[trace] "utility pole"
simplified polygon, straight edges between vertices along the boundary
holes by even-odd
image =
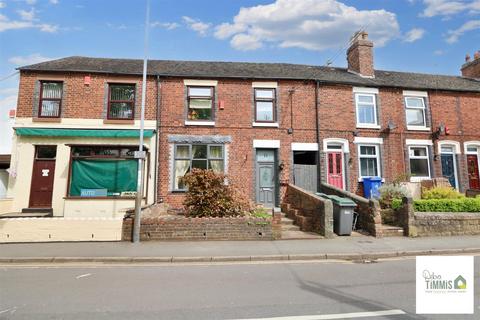
[[[134,243],[140,242],[141,211],[143,196],[144,173],[146,153],[143,149],[144,137],[144,127],[145,109],[146,97],[147,75],[147,64],[148,42],[148,33],[150,25],[149,20],[150,0],[146,0],[146,14],[145,23],[144,46],[143,72],[142,89],[141,114],[140,122],[139,143],[139,150],[135,152],[135,156],[138,160],[137,183],[137,191],[135,203],[135,212],[133,228],[133,234],[132,239]]]

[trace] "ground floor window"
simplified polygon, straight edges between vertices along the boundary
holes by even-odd
[[[128,197],[135,196],[136,192],[137,184],[138,160],[134,158],[134,152],[138,148],[126,146],[115,147],[105,146],[73,146],[71,154],[70,184],[69,189],[69,196],[92,197]]]
[[[409,146],[410,171],[412,178],[430,178],[430,164],[428,147],[424,146]]]
[[[181,178],[193,168],[206,169],[210,169],[216,172],[224,172],[224,149],[223,145],[205,144],[175,144],[174,167],[174,190],[185,190],[186,188]]]
[[[359,155],[359,160],[360,176],[361,178],[368,177],[377,177],[381,176],[380,169],[380,154],[378,145],[358,145]]]

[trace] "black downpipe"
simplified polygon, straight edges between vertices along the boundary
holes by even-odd
[[[316,80],[315,87],[315,100],[316,122],[316,138],[318,147],[317,156],[316,163],[317,161],[317,191],[320,191],[321,177],[321,169],[320,164],[321,154],[320,131],[319,133],[320,128],[319,111],[319,82],[320,81]]]
[[[157,92],[156,99],[156,127],[157,135],[156,133],[155,159],[154,182],[155,180],[154,189],[154,202],[156,205],[158,198],[158,192],[159,174],[159,170],[160,170],[158,162],[159,149],[160,135],[160,129],[159,127],[160,121],[160,78],[157,74],[156,81],[156,88]]]

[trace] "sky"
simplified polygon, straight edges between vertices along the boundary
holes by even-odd
[[[345,52],[351,35],[357,30],[365,29],[375,44],[375,69],[458,75],[467,52],[472,56],[475,50],[480,50],[480,0],[227,0],[151,0],[150,29],[148,57],[154,59],[267,62],[282,62],[317,65],[329,64],[341,67],[346,65]],[[52,59],[75,55],[118,58],[142,58],[144,33],[146,0],[0,0],[0,128],[5,125],[8,110],[15,108],[18,89],[18,74],[14,74],[17,67]]]

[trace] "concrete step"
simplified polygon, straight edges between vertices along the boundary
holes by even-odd
[[[289,218],[283,217],[282,217],[281,221],[282,225],[289,225],[294,224],[294,220]]]
[[[403,228],[395,226],[387,225],[385,225],[385,224],[381,226],[380,230],[383,237],[400,237],[404,236],[404,232]]]
[[[300,231],[300,227],[292,224],[290,225],[283,225],[281,226],[282,232],[285,231]]]
[[[281,239],[284,240],[289,240],[308,239],[322,239],[323,237],[318,234],[310,232],[294,231],[282,231],[282,234]]]

